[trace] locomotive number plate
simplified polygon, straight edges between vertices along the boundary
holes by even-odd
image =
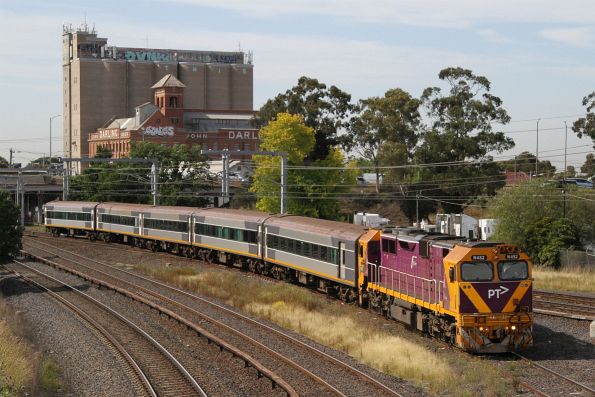
[[[506,254],[506,259],[518,259],[519,257],[519,255],[515,253],[511,254]]]
[[[487,260],[487,257],[484,255],[472,255],[472,260],[476,260],[483,261]]]

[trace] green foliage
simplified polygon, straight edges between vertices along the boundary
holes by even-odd
[[[113,154],[112,150],[109,147],[105,146],[98,146],[96,153],[95,158],[112,158]]]
[[[504,170],[509,171],[523,172],[530,174],[535,172],[535,164],[536,156],[530,152],[524,151],[512,159],[501,163]],[[548,178],[554,175],[556,170],[555,166],[553,166],[549,160],[543,161],[539,160],[537,165],[539,175],[544,174]]]
[[[338,170],[302,170],[292,169],[287,171],[288,190],[287,205],[287,212],[300,215],[330,219],[337,219],[339,215],[338,203],[334,195],[346,189],[340,185],[352,183],[355,179],[355,173]],[[261,149],[271,151],[284,151],[288,153],[288,166],[298,166],[303,165],[306,158],[311,153],[315,146],[315,134],[313,129],[305,125],[301,116],[281,112],[276,119],[260,130]],[[280,167],[281,159],[277,156],[254,156],[256,167],[250,191],[256,193],[257,199],[256,208],[262,211],[277,213],[280,208]],[[326,158],[314,161],[311,165],[329,167],[344,167],[344,157],[337,148],[331,148]]]
[[[398,88],[387,91],[383,97],[373,97],[359,101],[359,114],[351,119],[349,135],[353,145],[363,158],[370,161],[374,166],[376,174],[376,191],[379,192],[379,165],[400,165],[407,164],[412,157],[414,149],[418,141],[421,122],[419,111],[420,100],[414,98],[407,92]]]
[[[557,265],[559,263],[554,251],[579,245],[579,239],[586,243],[592,241],[595,237],[595,204],[590,197],[588,189],[573,188],[566,193],[566,219],[564,219],[564,191],[548,186],[542,186],[541,182],[531,182],[500,190],[491,202],[492,208],[491,216],[497,220],[496,232],[493,239],[515,244],[526,250],[531,254],[536,262],[544,261],[543,264]]]
[[[592,111],[595,110],[595,90],[591,93],[583,98],[582,105],[586,107],[587,114],[583,117],[582,117],[575,121],[572,128],[579,138],[581,138],[584,136],[588,136],[592,138],[594,145],[593,147],[595,148],[595,113]]]
[[[297,85],[269,100],[259,110],[256,121],[257,127],[263,127],[276,118],[278,113],[287,113],[301,115],[305,125],[312,128],[315,134],[315,147],[309,155],[309,160],[320,160],[326,158],[332,148],[338,145],[348,146],[349,143],[345,136],[339,136],[340,129],[347,126],[347,119],[353,108],[350,95],[334,86],[329,87],[315,79],[303,76],[298,79]]]
[[[490,195],[504,185],[504,179],[500,176],[501,170],[488,154],[493,151],[500,153],[513,147],[515,142],[498,131],[494,131],[494,125],[508,123],[510,119],[499,98],[490,93],[490,82],[486,77],[473,74],[470,70],[458,67],[444,69],[439,74],[439,78],[448,83],[448,92],[444,93],[440,87],[430,87],[424,90],[421,98],[430,122],[429,129],[424,132],[422,142],[417,149],[414,157],[417,164],[443,163],[439,165],[418,169],[413,177],[413,181],[427,181],[436,180],[436,185],[425,192],[425,196],[456,196],[448,201],[442,201],[441,206],[447,211],[460,211],[462,205],[468,202],[477,195]],[[462,166],[457,163],[476,159],[476,164],[467,164]]]
[[[159,204],[167,205],[204,206],[208,201],[203,192],[210,187],[211,179],[208,175],[208,167],[205,157],[200,154],[201,149],[198,145],[190,147],[183,145],[166,146],[149,142],[133,143],[130,154],[131,158],[156,158],[159,162]],[[152,203],[150,176],[151,162],[146,163],[93,163],[78,176],[73,177],[71,181],[72,198],[79,200],[104,201],[113,201],[137,203]]]
[[[567,248],[571,249],[580,246],[579,234],[577,229],[573,223],[568,219],[555,219],[548,217],[544,217],[527,226],[527,241],[525,249],[534,262],[548,266],[559,267],[560,263],[560,251]]]
[[[8,168],[9,165],[7,160],[4,157],[0,156],[0,168]]]
[[[582,173],[588,176],[590,176],[595,175],[595,156],[593,153],[589,153],[586,157],[585,162],[580,168]]]
[[[19,223],[20,213],[19,207],[15,205],[12,197],[7,191],[0,191],[0,261],[16,255],[21,248],[21,241],[23,230]]]

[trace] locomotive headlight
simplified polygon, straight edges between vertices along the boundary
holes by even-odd
[[[511,330],[514,330],[512,331],[516,330],[516,326],[514,325],[512,325],[511,328]]]
[[[479,327],[479,330],[482,331],[485,329],[483,327]]]

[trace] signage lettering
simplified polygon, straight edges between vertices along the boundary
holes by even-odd
[[[229,131],[229,139],[250,139],[255,140],[259,139],[257,131]]]
[[[174,128],[173,126],[161,127],[156,127],[151,126],[141,129],[143,130],[143,134],[147,136],[173,136],[174,134]]]
[[[478,260],[483,261],[487,260],[487,257],[484,255],[472,255],[472,260]]]
[[[151,51],[125,51],[125,58],[128,60],[154,61],[162,61],[167,62],[172,61],[171,54],[157,52]]]
[[[98,138],[101,139],[105,139],[118,138],[119,136],[119,130],[117,129],[107,129],[103,130],[98,131]]]
[[[513,253],[515,254],[506,254],[506,259],[517,259],[519,258],[519,254]]]
[[[493,289],[489,289],[488,292],[488,299],[491,299],[495,295],[498,300],[501,294],[502,295],[509,291],[509,289],[503,286],[498,287],[500,288]]]
[[[192,133],[187,136],[191,139],[207,139],[209,134],[205,133]]]

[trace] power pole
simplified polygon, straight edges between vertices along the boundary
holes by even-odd
[[[284,214],[286,210],[287,173],[287,152],[264,151],[237,150],[239,151],[233,151],[233,154],[242,155],[260,155],[281,156],[281,180],[280,203],[280,214]],[[219,154],[224,155],[224,152],[228,157],[230,152],[226,149],[224,150],[202,150],[200,154],[207,155],[211,154],[215,155]],[[225,192],[224,184],[229,182],[227,180],[228,176],[226,176],[228,172],[224,164],[222,178],[226,178],[222,182],[222,192]],[[229,196],[229,190],[227,186],[227,193]]]
[[[536,130],[536,151],[535,172],[535,176],[537,179],[538,173],[538,163],[539,143],[539,125],[540,119],[538,119],[536,125],[537,123]]]
[[[10,147],[9,154],[9,168],[12,168],[13,160],[13,155],[15,152],[16,151],[11,148]]]
[[[418,229],[419,227],[419,198],[420,196],[418,191],[416,194],[416,222]]]
[[[153,200],[153,206],[157,206],[158,185],[158,168],[156,162],[153,162],[151,166],[151,188]]]

